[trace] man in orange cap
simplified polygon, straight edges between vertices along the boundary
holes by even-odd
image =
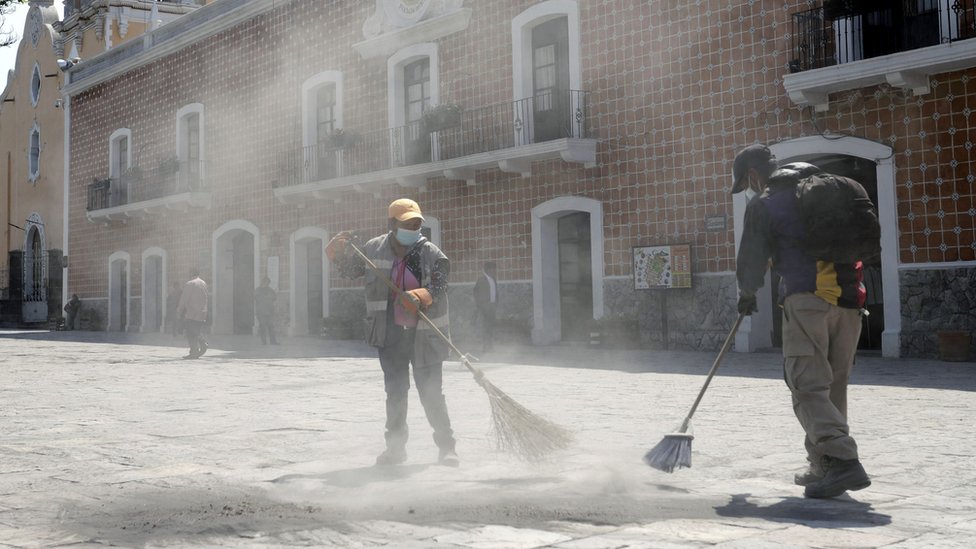
[[[406,420],[410,365],[412,362],[414,380],[428,420],[434,431],[433,438],[439,449],[439,463],[457,467],[460,462],[455,451],[455,441],[442,389],[442,365],[448,353],[448,345],[427,322],[419,320],[417,310],[422,310],[432,324],[446,334],[449,326],[447,291],[450,263],[445,254],[421,234],[423,218],[419,205],[411,199],[402,198],[392,202],[388,207],[389,232],[366,242],[360,249],[377,267],[378,273],[371,272],[365,262],[348,247],[351,236],[347,231],[337,234],[326,247],[326,254],[344,277],[357,278],[365,275],[366,319],[365,335],[367,343],[378,348],[386,393],[386,450],[376,458],[377,465],[396,465],[405,462],[408,433]],[[401,291],[393,293],[380,276],[392,281]]]

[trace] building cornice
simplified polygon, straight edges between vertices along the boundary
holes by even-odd
[[[132,40],[80,63],[68,71],[70,82],[64,86],[63,93],[67,96],[73,96],[182,49],[287,3],[292,0],[215,0],[215,1],[175,20],[145,35],[140,39]]]

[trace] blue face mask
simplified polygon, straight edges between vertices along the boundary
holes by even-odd
[[[416,243],[421,238],[421,231],[420,229],[413,231],[401,228],[398,228],[395,236],[397,241],[404,246],[410,246]]]

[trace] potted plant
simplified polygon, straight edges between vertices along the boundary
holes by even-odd
[[[426,132],[431,132],[443,130],[459,126],[461,123],[461,118],[462,110],[460,106],[455,104],[440,104],[429,109],[424,112],[422,118],[423,126]]]

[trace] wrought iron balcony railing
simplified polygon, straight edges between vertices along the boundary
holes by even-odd
[[[792,15],[792,55],[789,68],[792,73],[851,62],[976,37],[976,0],[825,0],[821,6],[797,12]]]
[[[132,168],[124,176],[97,179],[87,187],[87,208],[89,212],[147,201],[177,194],[192,192],[205,192],[209,190],[202,173],[203,163],[192,163],[180,162],[174,171],[161,166],[147,172]]]
[[[402,126],[354,135],[346,133],[319,143],[282,153],[279,163],[279,177],[275,182],[275,186],[284,187],[375,172],[407,166],[440,161],[560,139],[589,137],[587,91],[563,90],[557,92],[471,110],[461,110],[460,115],[441,120],[431,117]]]

